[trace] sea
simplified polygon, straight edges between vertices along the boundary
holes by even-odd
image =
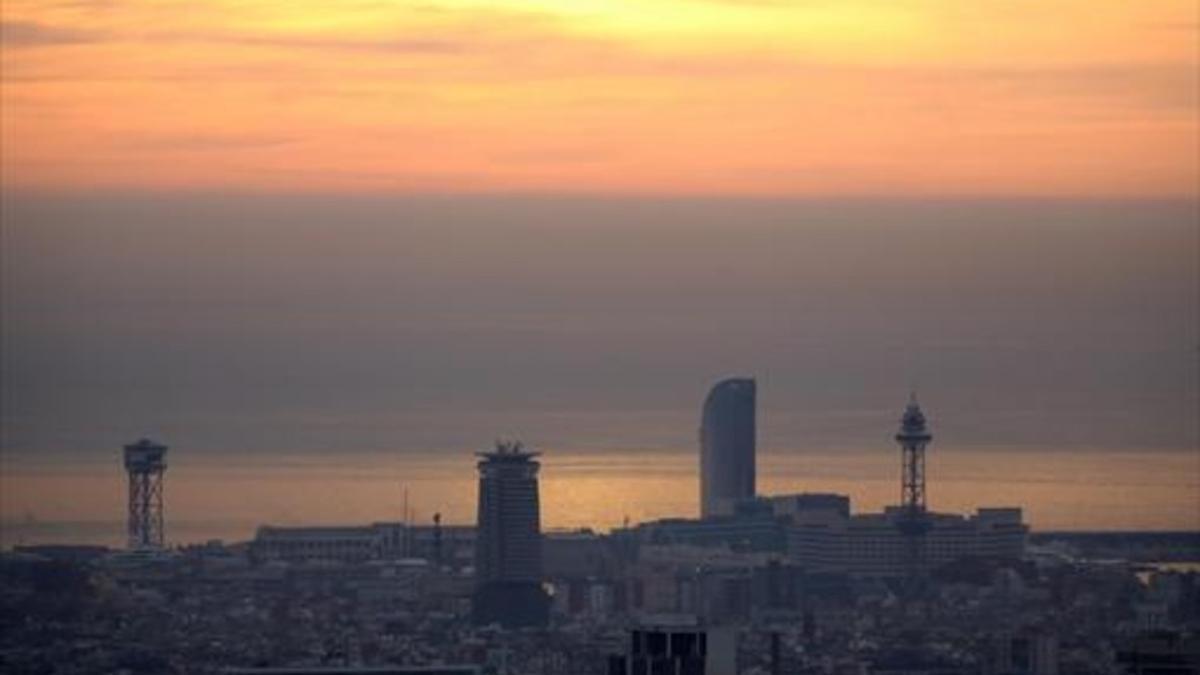
[[[270,460],[241,457],[187,456],[186,452],[169,453],[164,483],[167,540],[172,544],[248,540],[261,525],[323,525],[399,521],[428,525],[436,513],[448,524],[474,523],[477,487],[474,454],[469,450],[438,453],[381,453],[328,456],[273,454]],[[1028,448],[940,448],[935,444],[928,451],[929,506],[937,512],[969,514],[979,507],[1019,506],[1034,530],[1193,530],[1200,526],[1200,458],[1194,452],[1158,450],[1086,451]],[[547,531],[584,528],[601,531],[658,518],[695,517],[698,511],[698,459],[695,451],[654,449],[578,450],[541,447],[540,489],[542,524]],[[0,545],[82,543],[118,546],[124,543],[125,476],[114,452],[111,461],[100,464],[9,463],[0,475]],[[850,496],[855,512],[877,511],[899,500],[900,450],[881,442],[878,448],[814,452],[798,450],[763,453],[757,462],[759,493],[833,492]]]

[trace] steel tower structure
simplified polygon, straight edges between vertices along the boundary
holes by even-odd
[[[132,549],[162,548],[164,544],[163,487],[162,479],[166,468],[165,455],[168,447],[144,438],[135,443],[124,446],[124,465],[128,475],[128,546]]]
[[[911,576],[916,577],[921,573],[924,561],[924,538],[930,526],[926,510],[925,450],[932,437],[927,427],[926,419],[913,393],[902,416],[900,429],[895,438],[901,448],[902,468],[901,513],[897,523],[902,533],[906,538],[908,547],[908,563]]]

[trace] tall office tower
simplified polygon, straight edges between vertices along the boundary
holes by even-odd
[[[925,535],[930,525],[926,512],[925,450],[932,437],[927,427],[925,417],[913,393],[901,419],[901,427],[895,438],[902,450],[902,482],[901,511],[897,523],[907,540],[909,573],[913,578],[920,573],[923,565]]]
[[[540,453],[526,451],[519,442],[498,442],[493,451],[478,453],[479,489],[475,565],[476,585],[473,600],[473,619],[478,624],[498,623],[506,627],[545,625],[548,619],[549,599],[542,587],[542,547],[537,473],[540,465],[535,459]]]
[[[755,496],[756,398],[756,381],[751,378],[734,378],[719,382],[711,389],[704,403],[700,434],[701,456],[701,517],[706,517],[732,514],[735,503]]]
[[[135,443],[124,446],[124,465],[128,475],[128,546],[132,549],[162,548],[164,544],[163,487],[162,479],[166,468],[165,455],[168,447],[143,438]]]

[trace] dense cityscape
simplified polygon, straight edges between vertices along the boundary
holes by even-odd
[[[0,675],[1200,675],[1200,0],[0,0]]]
[[[475,455],[479,484],[475,525],[392,521],[338,527],[262,525],[251,541],[165,546],[169,487],[166,446],[145,438],[124,448],[123,465],[128,477],[128,546],[123,549],[70,544],[18,546],[0,554],[0,671],[15,673],[365,673],[604,675],[981,674],[1200,673],[1200,532],[1038,532],[1025,524],[1020,504],[979,505],[973,514],[938,513],[926,500],[925,452],[934,435],[914,395],[904,410],[894,437],[900,455],[899,502],[880,513],[857,513],[847,495],[805,492],[765,495],[756,492],[756,381],[739,377],[716,383],[704,403],[700,428],[699,519],[669,518],[602,531],[542,531],[538,483],[540,471],[553,471],[553,457],[508,440]]]

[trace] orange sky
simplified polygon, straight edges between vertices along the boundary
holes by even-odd
[[[150,0],[3,1],[2,178],[7,187],[63,190],[105,188],[373,191],[549,191],[675,194],[1197,196],[1198,4],[1193,0],[971,0],[805,0],[567,0],[266,2]]]

